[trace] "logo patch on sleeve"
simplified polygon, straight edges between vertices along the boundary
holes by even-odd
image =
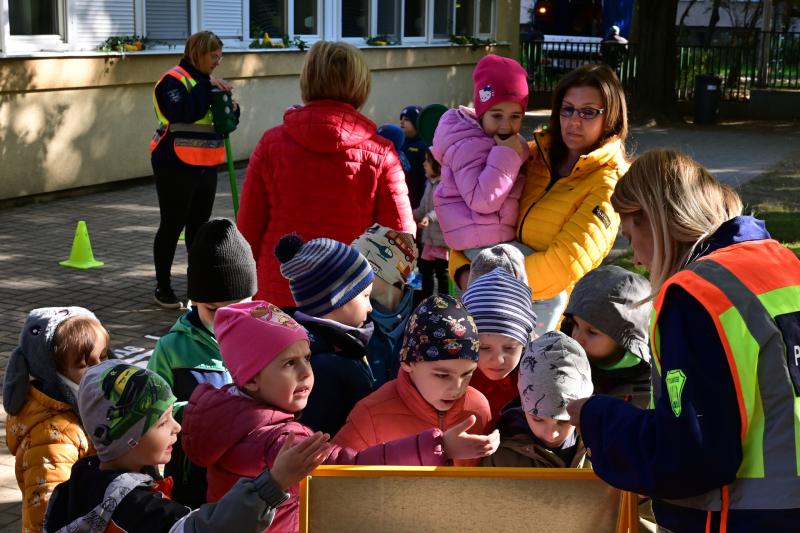
[[[667,372],[665,380],[670,401],[670,405],[673,412],[676,417],[679,417],[682,411],[682,394],[686,380],[686,376],[681,369],[674,369]]]
[[[610,228],[611,224],[611,220],[604,210],[598,205],[591,212],[600,219],[604,225],[606,229]]]

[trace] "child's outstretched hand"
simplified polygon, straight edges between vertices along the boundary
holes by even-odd
[[[317,432],[298,444],[294,446],[294,433],[289,433],[275,460],[270,472],[270,476],[280,488],[284,491],[297,484],[326,459],[330,450],[331,445],[327,442],[331,436],[325,433]]]
[[[497,146],[505,146],[511,148],[516,151],[523,160],[527,160],[530,155],[529,147],[523,136],[518,133],[507,138],[503,139],[498,135],[493,136]]]
[[[490,435],[477,435],[467,433],[467,430],[474,425],[477,419],[475,415],[470,415],[469,417],[454,426],[445,432],[443,437],[445,453],[449,459],[469,459],[485,457],[493,454],[498,448],[500,441],[499,431],[495,430]]]

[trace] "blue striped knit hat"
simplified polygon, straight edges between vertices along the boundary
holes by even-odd
[[[355,248],[329,238],[317,238],[306,243],[297,234],[290,234],[281,238],[275,249],[275,255],[281,263],[280,272],[288,280],[291,292],[298,310],[315,317],[321,317],[345,305],[363,291],[373,282],[374,276],[372,268],[366,258]]]
[[[468,287],[462,296],[463,303],[474,319],[480,333],[492,333],[504,335],[518,341],[524,346],[530,341],[530,335],[536,325],[537,317],[532,307],[531,289],[503,268],[498,267],[474,280]]]

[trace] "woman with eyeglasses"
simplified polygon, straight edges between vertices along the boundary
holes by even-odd
[[[533,141],[529,143],[531,156],[526,163],[525,183],[520,200],[515,239],[534,250],[525,259],[525,266],[534,301],[534,308],[538,318],[536,332],[540,334],[556,327],[566,306],[568,295],[575,283],[589,271],[598,266],[611,250],[619,227],[619,218],[611,206],[610,199],[618,179],[629,169],[624,144],[628,132],[626,99],[622,86],[613,71],[604,65],[590,64],[571,71],[560,80],[554,92],[549,128],[535,133]],[[461,288],[465,288],[469,270],[468,260],[462,253],[451,253],[450,272]]]
[[[153,94],[153,102],[159,125],[150,143],[151,163],[156,179],[156,186],[160,212],[160,224],[155,237],[153,250],[157,284],[154,296],[156,303],[165,308],[180,308],[182,304],[172,289],[170,272],[180,233],[185,227],[185,241],[187,249],[191,246],[197,229],[210,218],[215,197],[217,182],[217,165],[225,162],[226,157],[222,136],[214,131],[211,110],[212,90],[233,91],[230,83],[211,75],[222,60],[223,42],[211,31],[201,31],[190,36],[186,43],[184,54],[178,65],[171,68],[157,82]],[[234,103],[234,110],[238,117],[238,104]]]

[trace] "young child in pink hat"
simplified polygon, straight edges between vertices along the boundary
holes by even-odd
[[[235,382],[220,389],[207,384],[198,385],[191,397],[183,416],[183,444],[185,452],[194,463],[207,468],[209,502],[217,501],[240,477],[251,477],[270,467],[287,440],[328,439],[329,435],[315,434],[298,420],[298,415],[306,405],[314,384],[314,376],[310,363],[310,351],[307,333],[295,320],[273,305],[261,300],[231,305],[217,310],[214,321],[214,330],[224,360]],[[495,437],[467,434],[465,430],[476,422],[472,416],[444,432],[433,427],[411,436],[377,445],[359,452],[331,444],[324,464],[343,464],[444,465],[455,459],[483,457],[494,453],[500,440]],[[289,488],[290,499],[277,510],[271,531],[293,532],[299,529],[298,486]]]
[[[531,253],[531,248],[514,241],[519,202],[524,180],[518,179],[521,167],[529,156],[528,145],[519,133],[527,106],[528,96],[527,73],[517,61],[495,55],[488,55],[480,60],[473,73],[475,108],[461,107],[447,111],[441,118],[436,129],[431,150],[434,157],[442,166],[440,184],[434,194],[434,205],[445,240],[449,248],[463,251],[471,261],[482,248],[509,241],[527,255]]]

